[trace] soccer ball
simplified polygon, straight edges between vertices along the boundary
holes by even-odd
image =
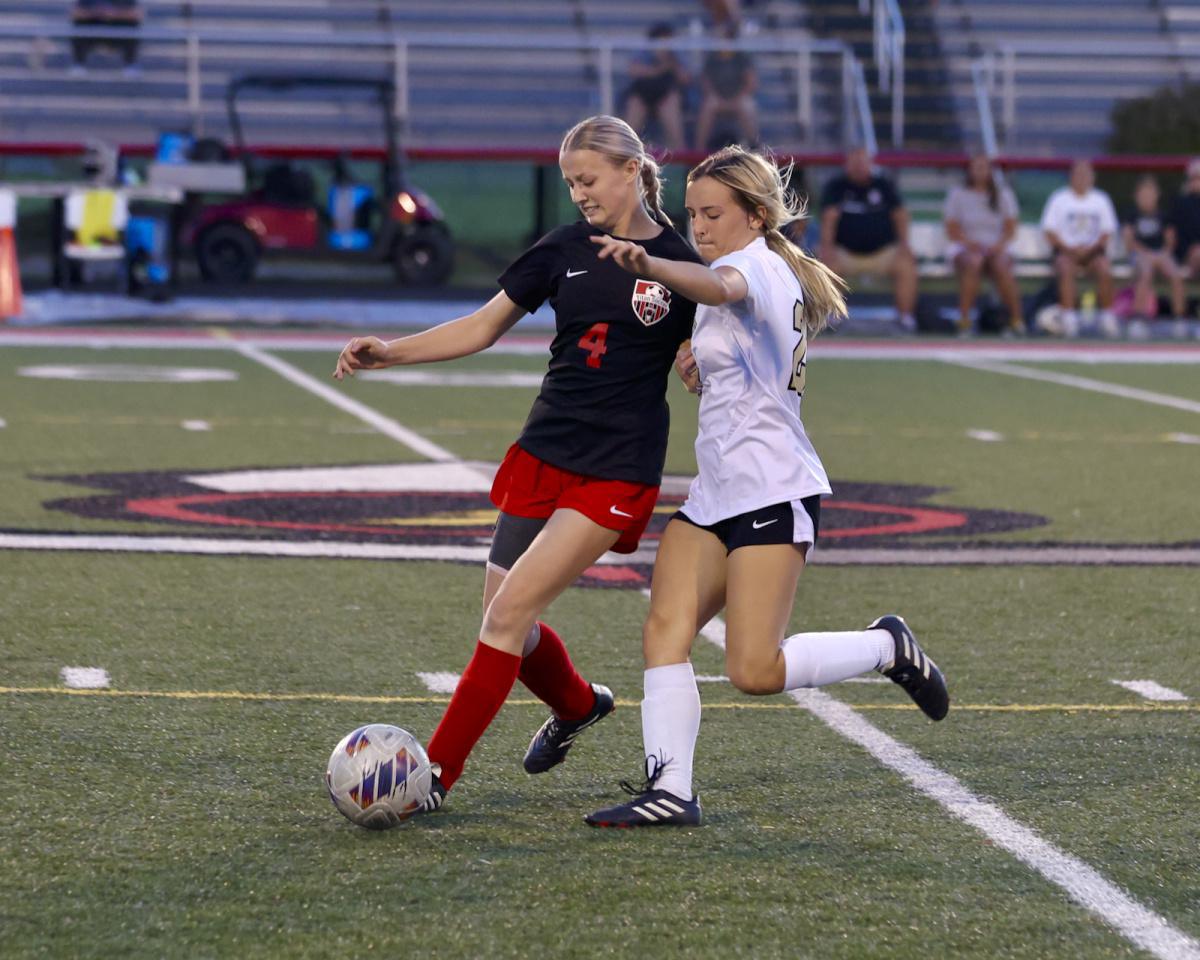
[[[325,777],[327,789],[336,808],[352,822],[367,829],[382,830],[396,826],[416,813],[430,792],[432,772],[429,760],[420,742],[410,733],[400,728],[384,724],[369,724],[355,729],[340,741],[331,753]]]

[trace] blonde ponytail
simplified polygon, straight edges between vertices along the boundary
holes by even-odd
[[[728,187],[744,210],[763,221],[763,234],[768,247],[786,262],[804,290],[803,319],[808,337],[814,337],[833,321],[847,316],[845,297],[847,287],[843,279],[818,260],[808,255],[782,233],[782,227],[790,223],[801,223],[806,217],[804,205],[788,189],[791,165],[781,172],[773,161],[735,145],[713,153],[689,172],[688,184],[707,176]]]
[[[817,259],[806,254],[800,247],[793,243],[777,228],[765,230],[765,240],[768,247],[785,261],[802,286],[804,293],[802,314],[807,334],[810,340],[835,321],[846,317],[847,311],[845,296],[847,285],[841,277]]]

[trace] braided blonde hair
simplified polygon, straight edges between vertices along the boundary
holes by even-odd
[[[763,220],[763,235],[768,247],[786,262],[804,289],[802,314],[807,335],[812,338],[833,321],[847,316],[845,281],[817,259],[810,256],[783,234],[782,227],[806,218],[805,206],[788,187],[792,169],[790,162],[782,171],[770,160],[734,144],[713,154],[689,171],[687,184],[707,176],[729,188],[742,208],[750,214]]]
[[[560,147],[560,155],[575,150],[591,150],[603,155],[618,167],[632,159],[639,162],[639,193],[651,217],[663,225],[672,226],[672,221],[662,207],[662,188],[663,182],[658,164],[645,150],[643,143],[630,125],[619,118],[608,115],[598,115],[586,119],[575,125],[565,134]]]

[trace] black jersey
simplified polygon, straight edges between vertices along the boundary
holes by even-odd
[[[666,388],[677,347],[691,335],[696,304],[668,290],[664,285],[629,273],[610,259],[600,260],[590,237],[603,234],[582,221],[553,230],[518,258],[498,280],[508,297],[531,313],[548,298],[557,318],[548,371],[517,443],[529,453],[561,469],[598,478],[652,484],[661,482],[669,424]],[[655,239],[638,241],[652,257],[702,262],[694,250],[673,229],[665,228]]]

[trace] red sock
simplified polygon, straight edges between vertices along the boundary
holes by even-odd
[[[427,753],[432,763],[442,765],[439,778],[446,789],[450,788],[462,773],[467,757],[503,704],[515,682],[522,658],[478,642],[471,660],[464,671],[448,706],[427,748]]]
[[[565,720],[577,720],[583,718],[594,706],[595,696],[590,685],[577,672],[559,635],[547,625],[539,621],[540,639],[532,653],[522,659],[518,677],[529,690],[549,706],[558,717]]]

